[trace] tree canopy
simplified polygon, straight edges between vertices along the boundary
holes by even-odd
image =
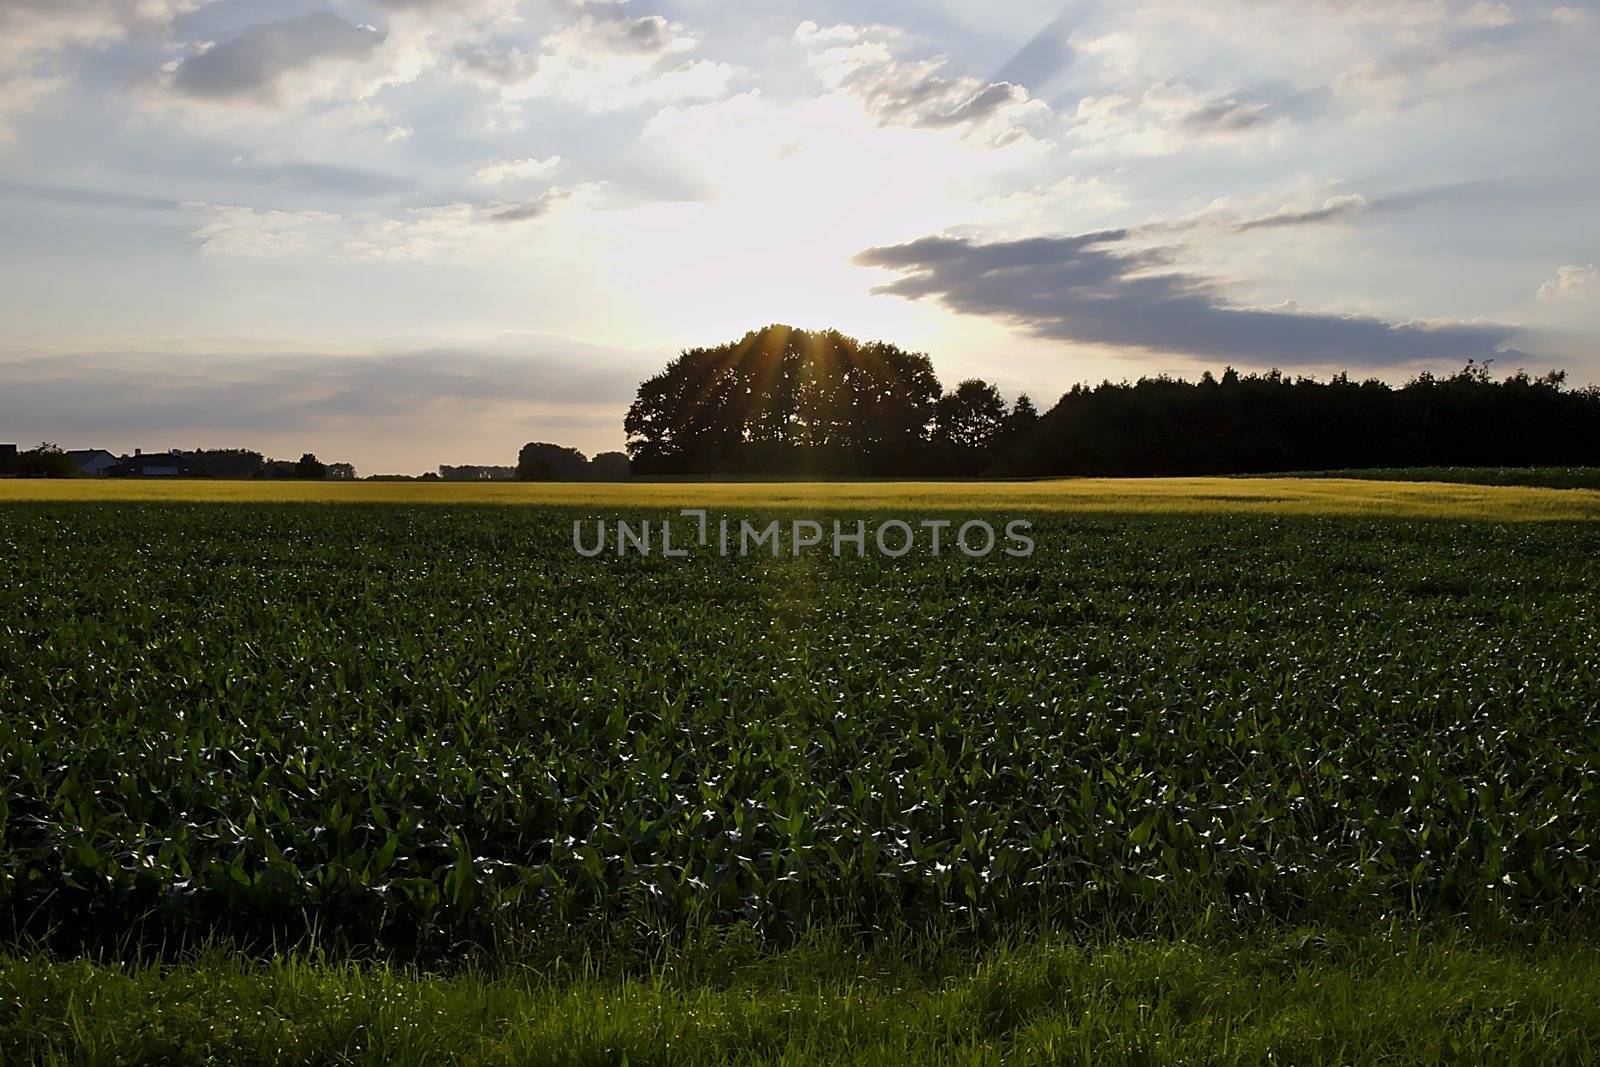
[[[1423,373],[1397,388],[1375,378],[1357,381],[1342,373],[1325,382],[1306,377],[1290,378],[1276,371],[1241,376],[1229,368],[1219,380],[1207,373],[1194,383],[1165,376],[1071,389],[1031,432],[992,458],[991,472],[1012,475],[1198,475],[1376,467],[1600,465],[1600,389],[1567,390],[1564,372],[1554,371],[1536,378],[1520,371],[1496,382],[1483,364],[1469,363],[1461,372],[1443,377]]]
[[[722,346],[687,350],[642,385],[625,421],[629,452],[638,471],[660,473],[740,472],[895,473],[925,465],[941,389],[929,358],[883,342],[862,342],[833,330],[813,332],[775,324]]]

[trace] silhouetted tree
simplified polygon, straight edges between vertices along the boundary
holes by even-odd
[[[1093,387],[1074,386],[1024,440],[1003,452],[996,474],[1185,475],[1440,465],[1600,465],[1600,389],[1565,390],[1565,373],[1554,371],[1536,379],[1521,371],[1497,382],[1483,364],[1470,363],[1460,373],[1443,378],[1424,373],[1396,388],[1372,378],[1358,382],[1341,373],[1324,383],[1308,377],[1290,378],[1277,371],[1242,376],[1229,367],[1218,380],[1204,374],[1197,384],[1162,376]]]
[[[517,468],[517,478],[527,481],[562,480],[577,480],[585,477],[588,469],[588,458],[578,450],[549,443],[535,442],[524,445],[519,454]]]
[[[1020,395],[1011,410],[1003,419],[999,431],[987,452],[988,460],[986,469],[999,469],[1015,462],[1037,427],[1040,416],[1030,397],[1025,393]]]
[[[441,465],[438,469],[438,476],[444,481],[516,480],[518,476],[517,468],[512,466],[463,465],[459,466]]]
[[[180,453],[193,469],[207,476],[228,479],[244,479],[256,477],[263,467],[264,459],[261,453],[243,449],[199,449]]]
[[[20,477],[66,478],[74,476],[77,472],[76,463],[61,449],[51,442],[43,442],[35,448],[18,453],[12,463],[11,472]]]
[[[328,467],[319,461],[313,453],[305,453],[295,465],[295,477],[302,479],[317,480],[326,478],[328,474]]]
[[[612,451],[597,454],[590,461],[588,474],[591,479],[605,481],[614,481],[627,479],[631,473],[631,462],[625,453]]]
[[[954,391],[941,397],[936,405],[934,437],[939,449],[942,473],[973,475],[981,472],[987,464],[989,449],[996,444],[1006,415],[1004,402],[995,386],[977,379],[970,379],[960,383]]]
[[[940,388],[928,358],[884,343],[864,343],[834,331],[811,332],[776,324],[722,346],[684,351],[660,373],[643,383],[624,423],[635,470],[645,473],[806,472],[837,474],[909,472],[927,466],[930,432]]]

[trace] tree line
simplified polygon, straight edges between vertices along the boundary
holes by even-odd
[[[1160,376],[1074,387],[1041,416],[1026,395],[1008,408],[994,385],[974,378],[944,391],[928,358],[882,342],[861,342],[835,331],[810,332],[777,324],[720,347],[689,349],[641,386],[624,422],[634,471],[643,474],[787,474],[894,476],[1196,475],[1371,467],[1498,465],[1600,465],[1600,388],[1567,389],[1564,371],[1533,377],[1521,371],[1496,381],[1486,365],[1473,362],[1448,377],[1423,373],[1400,385],[1339,374],[1326,381],[1278,372],[1204,374],[1196,381]]]
[[[231,448],[227,449],[201,449],[125,456],[104,472],[107,477],[139,476],[141,462],[168,466],[180,470],[183,477],[245,479],[354,480],[357,472],[352,464],[340,462],[324,463],[313,453],[304,453],[298,461],[271,459],[254,450]],[[79,475],[79,466],[71,453],[50,442],[42,442],[36,447],[7,456],[0,464],[0,475],[23,477],[66,478]]]

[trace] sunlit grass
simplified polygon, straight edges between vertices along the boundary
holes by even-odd
[[[997,949],[976,960],[950,959],[931,972],[822,949],[723,968],[713,981],[664,973],[632,979],[527,974],[428,976],[383,966],[282,958],[258,963],[217,951],[168,967],[0,958],[0,1061],[87,1064],[228,1062],[234,1064],[1007,1063],[1579,1063],[1600,1054],[1600,951],[1580,942],[1539,949],[1510,949],[1408,935],[1347,938],[1302,929],[1228,945],[1165,941],[1121,941],[1099,946],[1049,942]]]
[[[53,480],[0,480],[0,501],[172,501],[228,503],[279,502],[556,505],[610,507],[807,508],[817,510],[1030,510],[1060,512],[1239,513],[1382,516],[1501,521],[1600,520],[1600,491],[1351,479],[1258,478],[1171,478],[1167,479],[1069,479],[1036,481],[718,482],[533,483],[216,481]]]

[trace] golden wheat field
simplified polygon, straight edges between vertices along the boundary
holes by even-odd
[[[149,501],[154,502],[476,504],[618,507],[806,508],[816,510],[922,509],[943,510],[1021,510],[1062,512],[1202,513],[1237,512],[1295,515],[1356,515],[1501,521],[1600,520],[1600,491],[1344,479],[1220,478],[1084,479],[1027,481],[856,481],[852,482],[638,481],[617,483],[188,481],[74,480],[0,480],[0,502],[51,501]]]

